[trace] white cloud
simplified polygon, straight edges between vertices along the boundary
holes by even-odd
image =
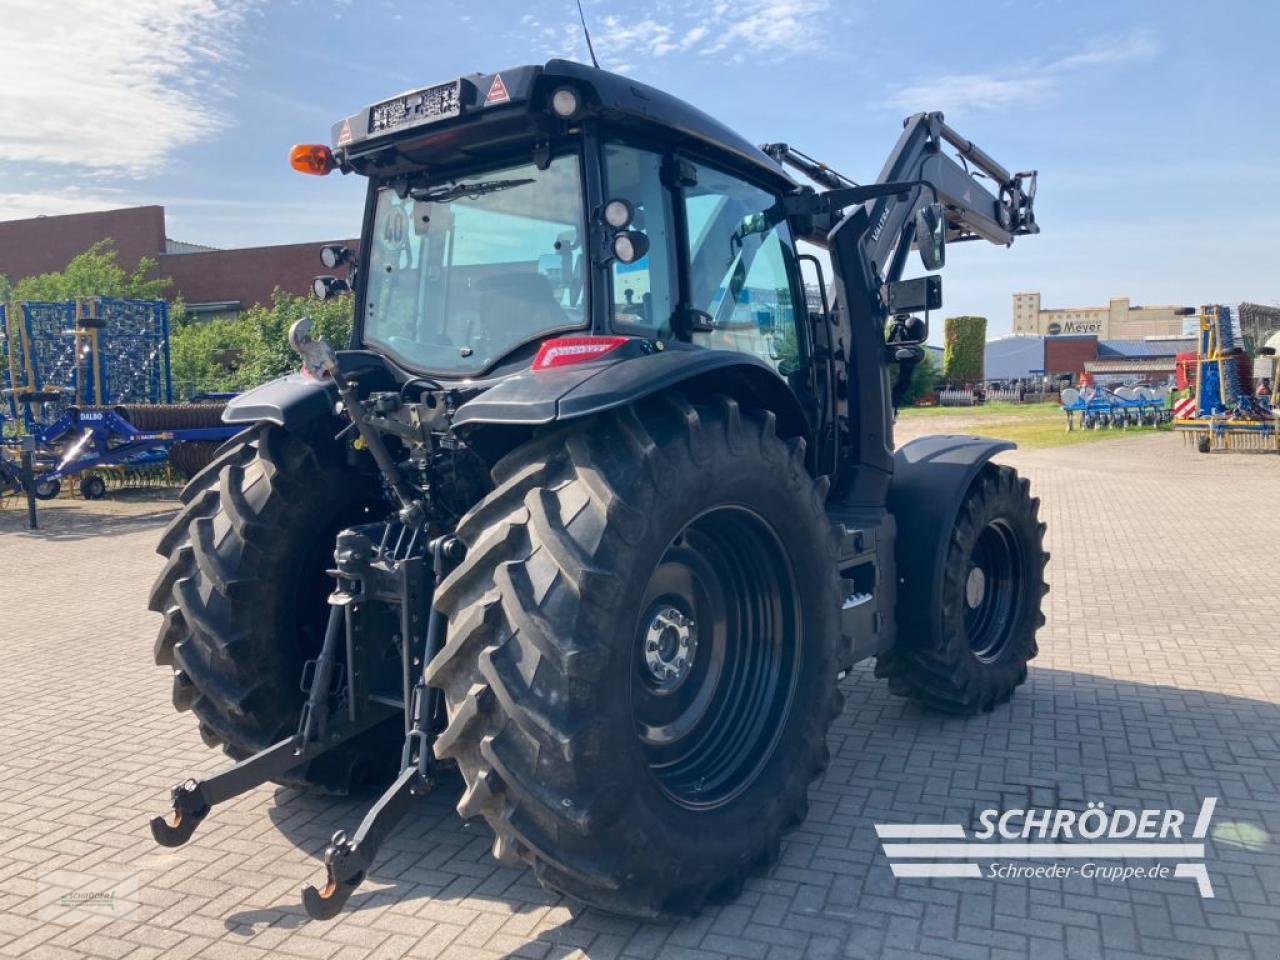
[[[826,36],[824,16],[832,0],[738,0],[737,4],[719,0],[707,7],[689,3],[683,11],[672,4],[658,4],[653,13],[634,20],[616,12],[588,20],[593,44],[603,68],[624,73],[640,60],[659,59],[675,53],[691,53],[739,61],[749,55],[755,57],[778,57],[806,53],[822,49]],[[579,25],[576,21],[559,29],[545,25],[532,14],[521,18],[522,35],[540,40],[547,56],[570,55],[585,59],[586,50]]]
[[[69,187],[55,192],[39,191],[23,193],[15,192],[0,192],[0,221],[79,213],[116,208],[133,205],[119,195],[108,191],[88,193]]]
[[[250,0],[59,0],[7,0],[0,40],[0,161],[56,164],[90,169],[99,173],[141,175],[161,169],[175,150],[213,135],[227,122],[217,104],[223,93],[217,82],[217,71],[236,55],[236,41]]]
[[[1039,103],[1051,98],[1070,77],[1090,68],[1110,67],[1148,59],[1159,53],[1160,47],[1147,33],[1139,32],[1123,36],[1105,38],[1077,51],[1052,59],[1027,62],[1002,75],[987,73],[956,73],[939,75],[909,84],[892,91],[886,99],[887,106],[907,111],[944,109],[953,111],[993,109]]]

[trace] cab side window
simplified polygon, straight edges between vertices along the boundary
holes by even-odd
[[[800,367],[800,349],[796,321],[797,308],[793,294],[795,251],[789,228],[777,208],[777,196],[709,167],[697,166],[697,184],[684,189],[690,265],[690,306],[711,315],[714,330],[694,335],[694,341],[709,347],[734,350],[758,356],[785,377]]]
[[[614,329],[663,339],[671,335],[671,320],[679,297],[675,267],[675,253],[670,192],[663,184],[661,155],[614,142],[604,147],[606,190],[607,197],[625,199],[632,205],[634,216],[630,228],[648,236],[649,250],[644,257],[629,265],[615,261],[612,266],[612,308]]]

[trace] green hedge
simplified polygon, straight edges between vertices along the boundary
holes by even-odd
[[[977,383],[984,379],[984,358],[987,318],[975,316],[948,317],[945,321],[945,338],[943,368],[943,377],[949,383],[956,386]]]
[[[175,398],[183,399],[200,392],[227,392],[244,390],[297,369],[301,362],[288,346],[287,335],[291,324],[303,315],[310,315],[314,322],[313,336],[324,338],[339,349],[346,348],[351,335],[353,298],[347,294],[323,302],[312,296],[297,296],[277,290],[269,306],[255,305],[237,318],[196,322],[177,311],[171,329],[171,351]]]

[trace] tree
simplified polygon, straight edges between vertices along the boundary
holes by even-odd
[[[350,340],[352,325],[353,297],[346,295],[323,301],[311,296],[298,296],[277,290],[269,306],[255,305],[237,319],[171,325],[171,357],[176,396],[187,397],[198,392],[227,392],[248,389],[297,369],[301,362],[287,345],[288,330],[297,319],[308,314],[314,321],[313,336],[325,339],[339,349],[345,348]]]
[[[985,317],[972,316],[948,317],[945,322],[945,338],[943,368],[944,379],[952,385],[973,384],[983,381],[984,366],[985,337],[987,321]]]
[[[915,366],[910,385],[903,399],[902,407],[912,407],[916,402],[937,389],[941,374],[938,362],[933,351],[926,349],[920,362]],[[895,364],[890,371],[891,387],[895,387],[902,368]]]
[[[116,262],[118,254],[110,238],[96,243],[70,260],[63,271],[43,274],[22,279],[12,289],[12,300],[58,301],[97,296],[155,300],[164,298],[171,284],[170,279],[151,276],[159,265],[154,258],[142,258],[130,274]]]

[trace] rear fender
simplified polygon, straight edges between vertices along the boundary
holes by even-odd
[[[331,380],[318,380],[300,373],[293,373],[268,382],[234,397],[228,402],[222,417],[224,423],[248,426],[259,423],[270,423],[295,432],[315,423],[334,417],[339,394]],[[339,368],[345,376],[360,381],[362,392],[372,389],[394,389],[397,385],[383,357],[364,349],[337,352]]]
[[[952,531],[965,496],[984,465],[999,453],[1016,448],[1013,442],[971,436],[929,436],[912,441],[896,452],[887,506],[895,519],[897,528],[895,554],[899,591],[909,593],[910,604],[938,611],[944,562]]]
[[[223,422],[228,424],[247,425],[266,422],[293,431],[311,423],[332,416],[337,399],[336,389],[331,382],[320,381],[295,373],[271,381],[237,396],[229,401],[222,415]]]
[[[536,373],[526,370],[508,377],[458,409],[453,426],[465,435],[492,426],[529,428],[588,417],[629,404],[677,386],[694,396],[728,394],[744,406],[771,409],[777,417],[779,433],[784,436],[806,435],[808,428],[803,409],[789,385],[773,369],[757,357],[731,351],[675,348],[614,363],[586,363]]]

